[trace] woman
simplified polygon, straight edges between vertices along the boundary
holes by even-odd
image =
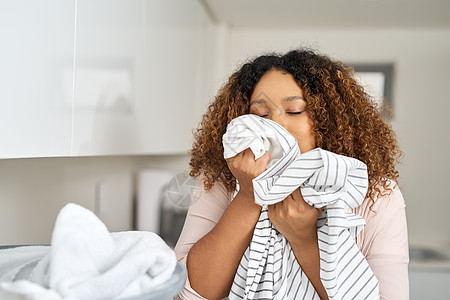
[[[270,157],[268,153],[256,160],[249,148],[226,161],[223,157],[222,137],[230,120],[244,114],[255,114],[272,120],[280,124],[296,138],[302,154],[317,147],[339,154],[359,159],[368,166],[369,188],[364,203],[353,211],[365,219],[366,225],[355,241],[378,279],[381,299],[408,299],[408,244],[404,201],[397,184],[398,173],[394,168],[401,154],[391,127],[384,122],[373,102],[356,81],[352,70],[329,58],[309,50],[293,50],[283,55],[269,55],[261,56],[245,64],[229,78],[228,83],[221,89],[200,123],[190,155],[191,176],[198,178],[199,188],[194,193],[183,230],[175,250],[178,259],[187,266],[188,276],[184,290],[178,295],[182,299],[221,299],[228,295],[241,258],[249,244],[261,210],[254,202],[252,179],[264,172]],[[294,251],[296,259],[310,280],[321,299],[328,298],[319,276],[319,255],[316,225],[320,210],[307,205],[298,189],[282,202],[269,206],[269,218],[277,230],[285,236]],[[239,191],[233,199],[237,179],[239,183]]]

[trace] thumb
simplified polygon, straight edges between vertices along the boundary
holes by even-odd
[[[269,152],[267,151],[266,151],[263,156],[264,156],[268,163],[269,160],[270,162],[271,157]]]

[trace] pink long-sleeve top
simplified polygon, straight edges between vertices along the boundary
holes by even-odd
[[[380,300],[402,300],[409,299],[409,291],[408,268],[409,258],[406,215],[404,199],[397,185],[393,185],[393,190],[389,195],[377,197],[371,211],[370,209],[371,201],[367,197],[361,205],[352,211],[366,220],[366,226],[359,234],[355,240],[358,247],[368,262],[379,282]],[[200,177],[192,195],[192,202],[189,208],[183,230],[175,248],[176,257],[185,267],[188,254],[192,246],[201,238],[214,228],[232,200],[234,192],[228,192],[222,182],[216,182],[211,190],[205,191]],[[187,278],[184,288],[175,299],[186,300],[206,299],[192,289]]]

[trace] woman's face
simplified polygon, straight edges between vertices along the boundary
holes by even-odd
[[[297,84],[291,74],[275,70],[272,70],[263,75],[256,85],[250,99],[250,113],[270,119],[276,122],[282,126],[292,135],[297,139],[302,154],[316,147],[315,137],[312,130],[313,124],[306,111],[306,102],[303,98],[303,94],[302,90]]]

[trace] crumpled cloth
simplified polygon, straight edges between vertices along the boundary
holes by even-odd
[[[255,202],[263,207],[255,229],[252,239],[241,260],[228,299],[320,299],[314,288],[298,263],[288,241],[274,227],[268,217],[267,206],[282,201],[299,187],[304,199],[309,205],[323,210],[317,221],[317,226],[320,260],[320,278],[330,300],[335,299],[379,299],[378,282],[364,257],[353,240],[366,223],[361,217],[352,213],[351,209],[362,204],[368,187],[367,166],[357,159],[340,155],[318,148],[301,154],[297,141],[292,135],[276,122],[253,115],[244,115],[230,121],[223,137],[224,157],[229,158],[247,148],[251,149],[257,159],[268,150],[271,156],[273,150],[275,159],[262,174],[253,179]],[[235,196],[239,189],[238,181]]]
[[[58,215],[52,236],[51,246],[29,246],[0,250],[0,299],[31,299],[35,300],[84,299],[119,299],[136,296],[149,292],[163,283],[171,277],[175,269],[177,261],[174,253],[158,235],[152,232],[134,231],[109,233],[105,225],[90,211],[76,204],[70,203],[65,206]]]

